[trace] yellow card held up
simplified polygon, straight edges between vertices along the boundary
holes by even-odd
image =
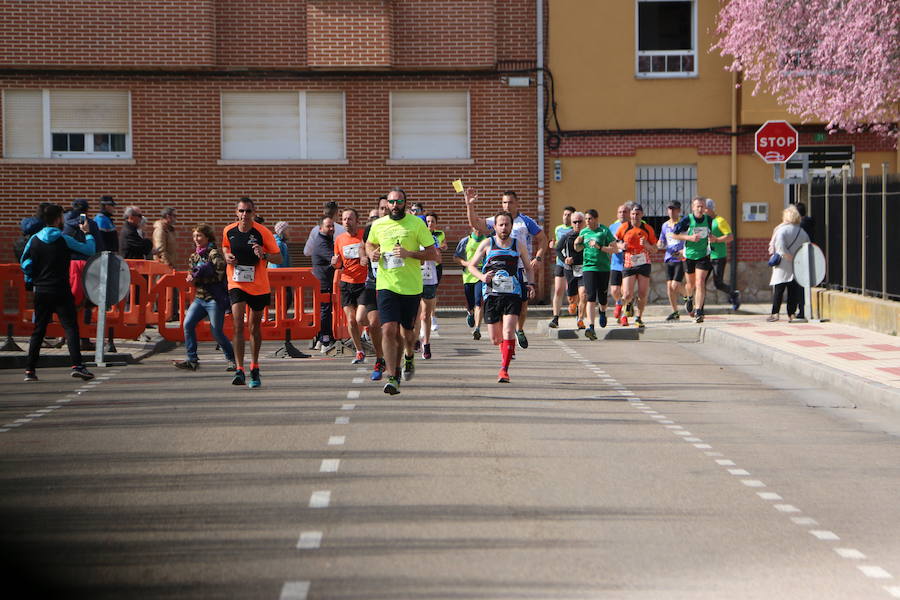
[[[453,187],[456,193],[461,193],[464,191],[464,187],[462,182],[461,179],[457,179],[452,182]]]

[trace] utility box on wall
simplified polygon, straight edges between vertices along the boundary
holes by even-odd
[[[743,211],[742,222],[768,222],[768,207],[767,203],[743,202]]]

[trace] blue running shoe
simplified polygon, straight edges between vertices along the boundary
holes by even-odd
[[[261,386],[261,380],[259,370],[259,368],[253,368],[250,372],[250,378],[248,383],[248,387],[252,389],[257,388]]]

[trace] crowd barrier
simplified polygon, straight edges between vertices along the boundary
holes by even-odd
[[[143,333],[149,324],[154,324],[163,338],[170,341],[184,341],[182,323],[187,309],[193,301],[195,288],[186,278],[187,271],[174,271],[161,263],[141,260],[128,260],[131,282],[129,292],[124,300],[110,308],[106,314],[107,334],[120,339],[135,339]],[[268,270],[273,299],[272,307],[265,313],[261,328],[262,340],[275,340],[306,339],[315,337],[321,325],[320,305],[328,300],[328,296],[320,292],[319,282],[308,268],[286,268]],[[3,299],[3,309],[0,313],[0,332],[12,336],[30,336],[33,331],[33,307],[24,283],[24,276],[18,264],[0,264],[0,293]],[[84,310],[79,310],[79,332],[82,337],[96,339],[97,308],[93,307],[89,324],[84,322]],[[197,325],[197,339],[201,341],[214,341],[208,322],[204,320]],[[47,329],[47,337],[64,337],[64,330],[55,320]],[[171,307],[176,296],[178,300],[178,321],[169,323],[167,307]],[[228,317],[225,321],[225,333],[230,337],[233,332],[232,318]],[[293,312],[288,310],[287,289],[293,292]],[[340,314],[340,300],[338,295],[335,305]]]

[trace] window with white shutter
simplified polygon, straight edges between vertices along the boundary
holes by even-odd
[[[469,126],[469,92],[415,91],[391,92],[391,160],[421,160],[470,159]]]
[[[4,158],[131,158],[130,108],[130,92],[122,90],[26,90],[4,90]]]
[[[345,158],[344,94],[340,92],[222,92],[221,99],[222,160],[247,160],[251,161],[316,159],[323,160],[341,160]]]

